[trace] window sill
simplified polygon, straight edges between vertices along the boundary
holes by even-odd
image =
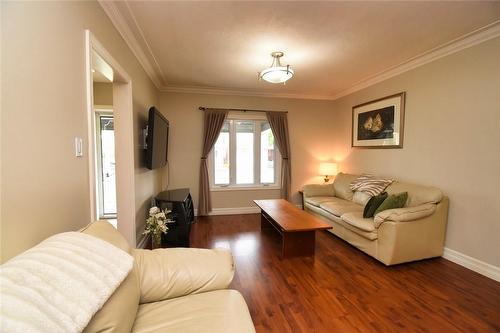
[[[217,187],[211,187],[210,190],[211,192],[236,191],[249,191],[270,190],[279,190],[282,188],[279,186],[274,185],[270,186],[237,186]]]

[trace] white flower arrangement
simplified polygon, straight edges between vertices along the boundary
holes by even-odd
[[[145,230],[143,233],[145,235],[151,234],[153,239],[154,245],[159,246],[161,241],[161,235],[167,233],[168,229],[167,223],[175,222],[167,217],[172,212],[166,209],[162,211],[156,206],[150,208],[149,212],[149,216],[146,221],[146,225]]]

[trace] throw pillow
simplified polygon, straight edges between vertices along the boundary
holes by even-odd
[[[369,174],[363,174],[354,180],[350,183],[350,187],[352,191],[355,191],[366,181],[374,178],[374,176]]]
[[[393,194],[387,197],[384,201],[376,210],[374,214],[375,215],[382,211],[390,209],[403,208],[405,205],[408,198],[408,192],[404,192],[397,194]]]
[[[372,197],[366,193],[358,191],[357,190],[354,194],[352,201],[362,206],[365,206],[370,199]]]
[[[375,178],[375,177],[368,175],[362,175],[352,182],[351,182],[350,186],[351,190],[356,191],[360,191],[366,193],[371,196],[376,196],[383,192],[393,181],[392,179]]]
[[[375,212],[380,205],[387,199],[388,195],[386,192],[384,192],[376,196],[374,196],[369,200],[364,209],[363,216],[363,218],[368,218],[373,217]]]

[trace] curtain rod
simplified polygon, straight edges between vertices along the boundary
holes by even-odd
[[[217,108],[203,107],[201,106],[200,105],[199,110],[203,111],[208,110],[227,110],[232,111],[251,112],[269,112],[265,110],[247,109],[229,108]],[[275,112],[288,113],[288,111],[268,111],[271,112]]]

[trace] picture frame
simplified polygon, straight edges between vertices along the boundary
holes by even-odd
[[[388,96],[361,104],[352,107],[352,134],[351,147],[358,148],[403,148],[405,103],[406,91]]]

